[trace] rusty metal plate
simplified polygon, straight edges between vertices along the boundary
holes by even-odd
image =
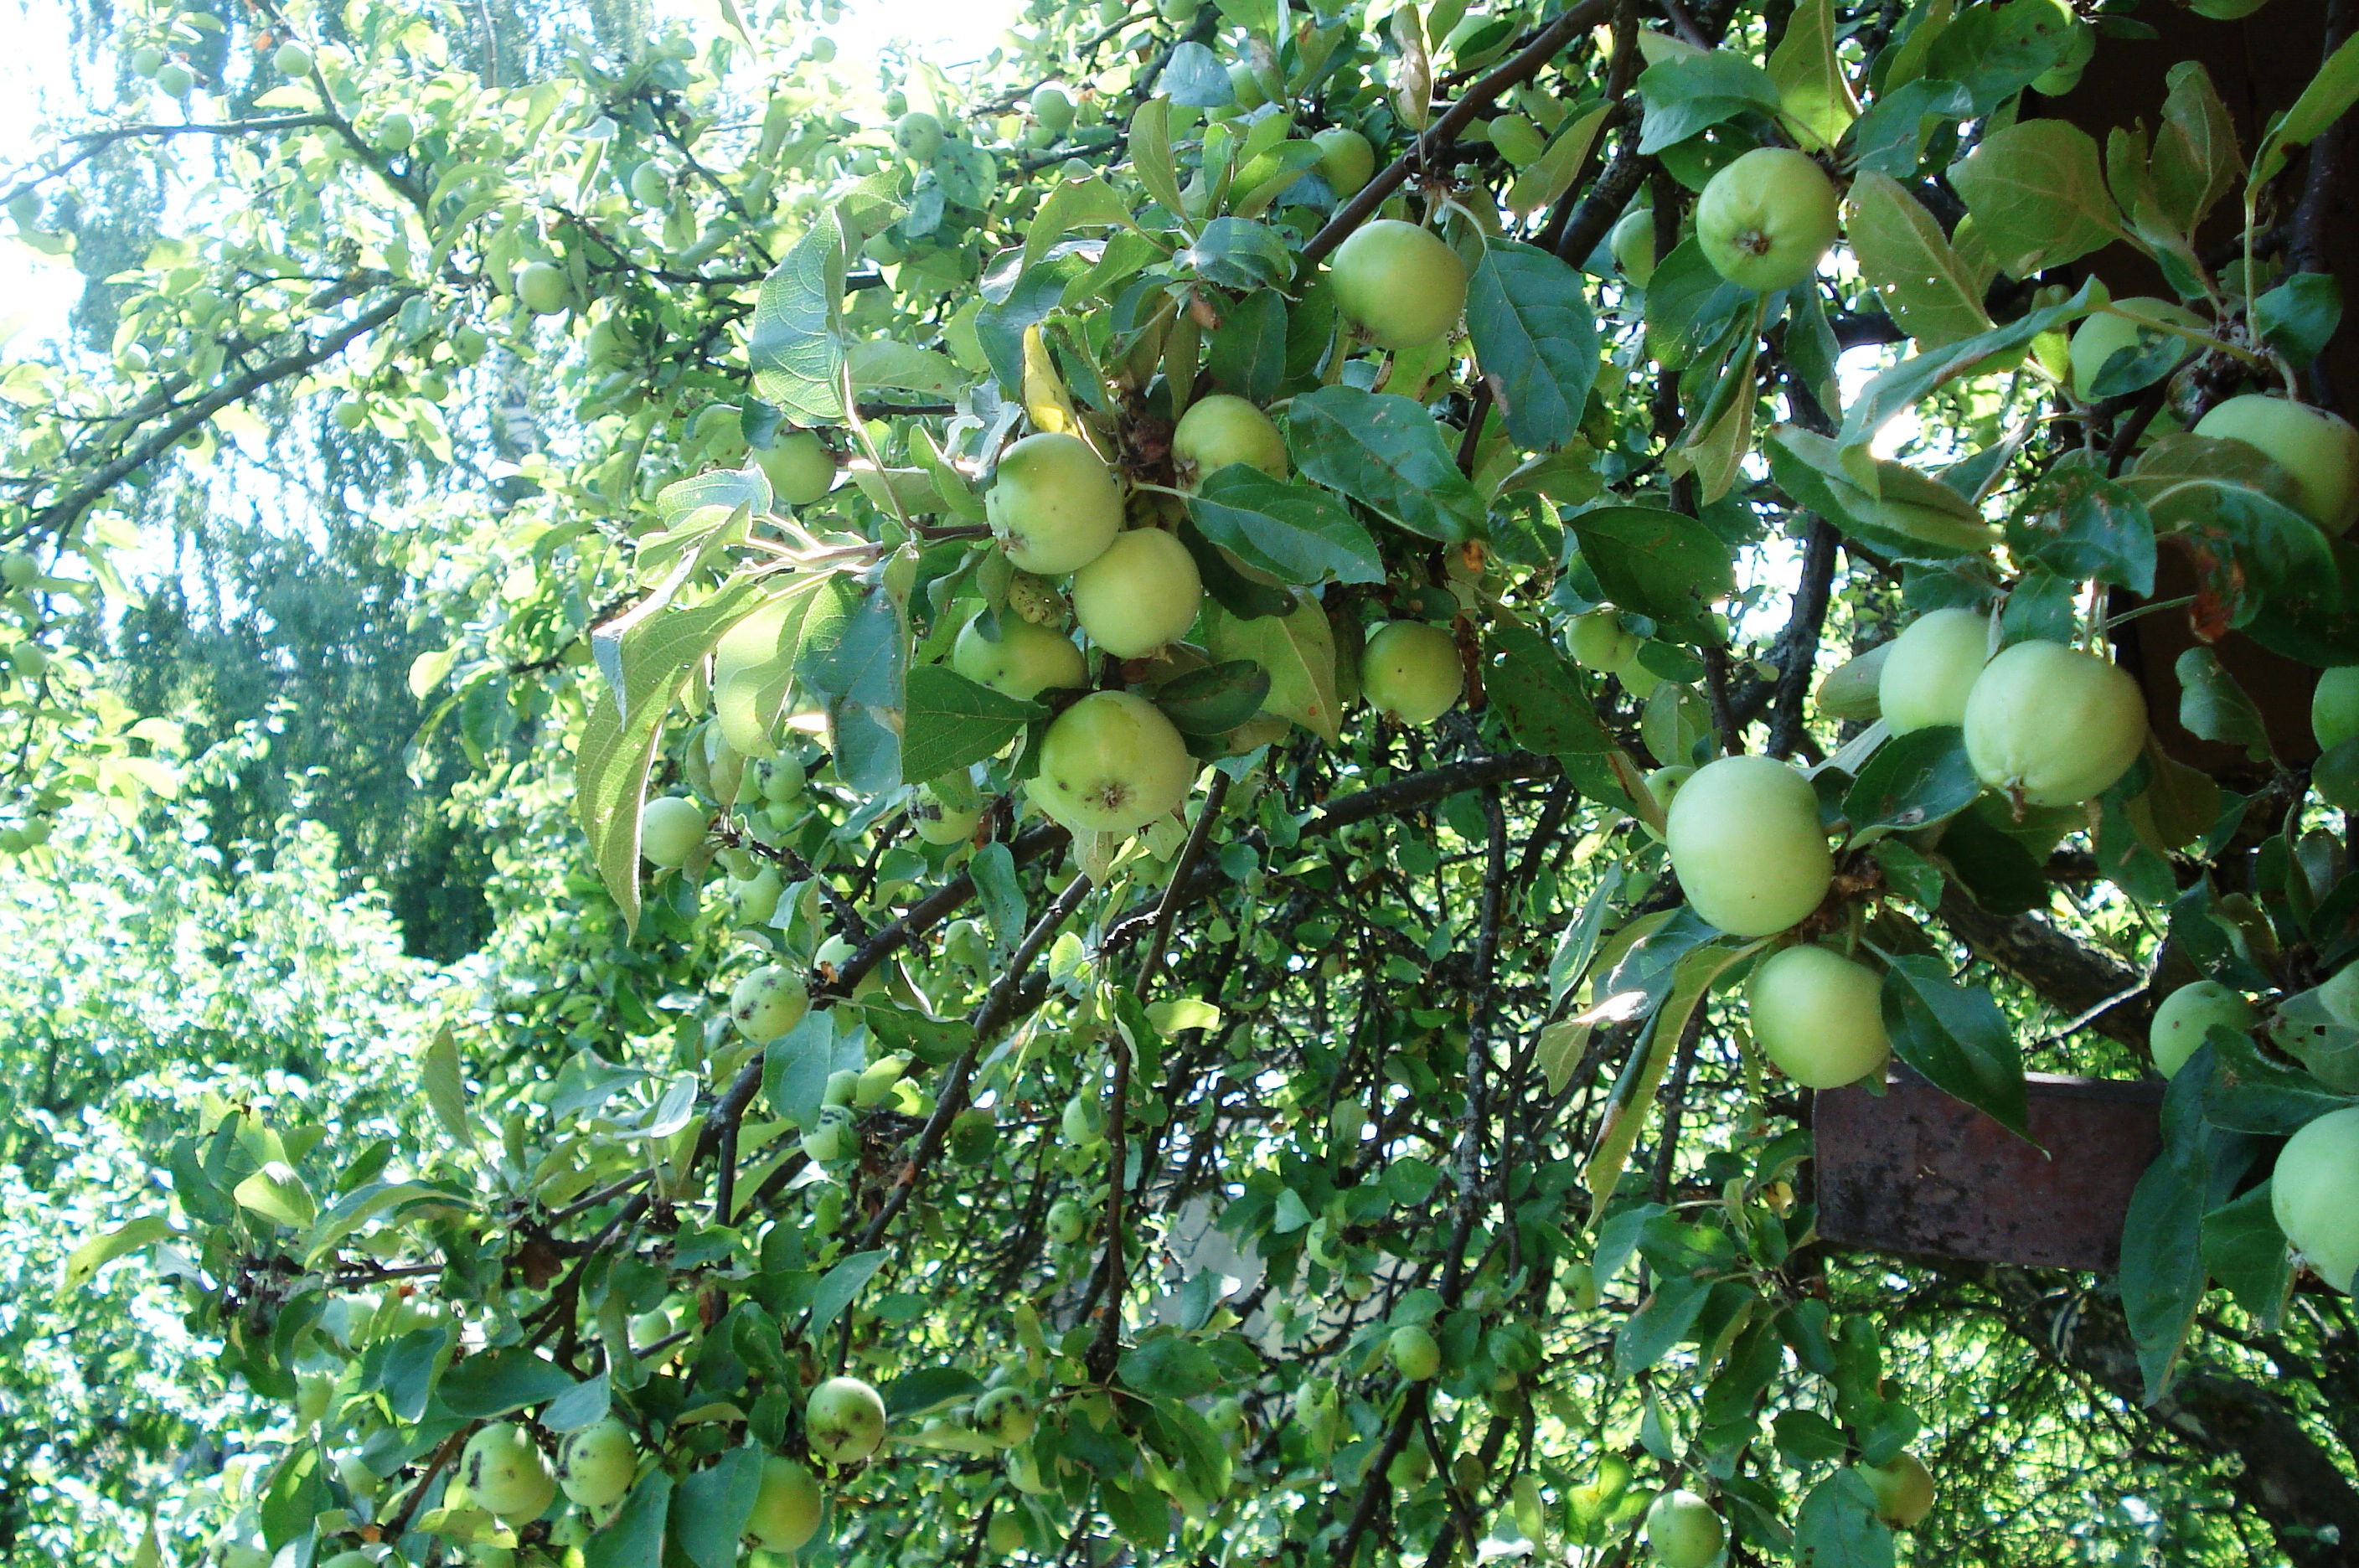
[[[2160,1148],[2159,1110],[2165,1085],[2158,1080],[2128,1082],[2027,1073],[2027,1125],[2039,1149],[1905,1068],[1896,1067],[1882,1097],[1856,1086],[1817,1094],[1815,1105],[1816,1178],[1820,1233],[1832,1242],[1880,1250],[2020,1266],[2113,1272],[2118,1265],[2121,1228],[2134,1187]]]

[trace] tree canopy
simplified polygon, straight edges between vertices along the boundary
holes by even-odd
[[[1553,0],[1035,0],[985,60],[838,60],[830,4],[509,7],[147,0],[83,21],[81,104],[0,175],[13,239],[86,276],[71,332],[0,359],[0,1047],[25,1111],[0,1143],[0,1561],[275,1564],[1158,1562],[1712,1563],[2348,1563],[2359,1539],[2359,546],[2340,283],[2359,54],[2339,5]],[[1820,1111],[1888,1122],[1919,1085],[2031,1144],[2060,1076],[2156,1079],[2151,1147],[2104,1269],[1821,1229]],[[2020,1214],[2024,1194],[1970,1182],[1951,1198]],[[2094,1157],[2045,1133],[2066,1183]]]

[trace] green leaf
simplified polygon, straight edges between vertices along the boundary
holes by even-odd
[[[1574,666],[1543,636],[1522,624],[1500,617],[1490,627],[1490,651],[1484,661],[1484,687],[1518,746],[1550,756],[1605,755],[1616,748],[1595,713],[1594,701]]]
[[[1206,354],[1206,368],[1221,389],[1257,403],[1266,403],[1277,396],[1287,375],[1290,319],[1284,297],[1275,289],[1256,290],[1240,298],[1224,312]]]
[[[1735,577],[1729,549],[1716,535],[1694,519],[1661,508],[1610,505],[1578,514],[1569,520],[1584,559],[1613,604],[1677,628],[1702,630],[1708,604],[1734,592]]]
[[[1123,1382],[1133,1390],[1148,1396],[1180,1399],[1193,1399],[1219,1388],[1227,1381],[1217,1362],[1201,1343],[1178,1335],[1169,1334],[1150,1339],[1121,1354],[1116,1370]]]
[[[611,1409],[611,1385],[608,1372],[602,1368],[594,1377],[581,1383],[551,1400],[538,1415],[538,1424],[549,1432],[561,1434],[582,1430],[605,1418]]]
[[[1896,1561],[1893,1535],[1878,1516],[1875,1495],[1861,1474],[1846,1465],[1823,1479],[1805,1497],[1795,1520],[1794,1558],[1800,1568],[1892,1568]]]
[[[2200,1305],[2207,1276],[2201,1246],[2201,1217],[2223,1202],[2252,1159],[2252,1145],[2243,1135],[2220,1131],[2207,1120],[2203,1108],[2218,1061],[2208,1045],[2200,1048],[2170,1080],[2162,1112],[2163,1148],[2136,1185],[2125,1218],[2119,1278],[2123,1304],[2144,1377],[2147,1403],[2153,1404],[2169,1390],[2183,1340]]]
[[[316,1205],[307,1185],[293,1169],[282,1161],[272,1160],[237,1184],[232,1194],[241,1206],[281,1226],[296,1230],[308,1230],[316,1217]]]
[[[1971,805],[1982,788],[1965,752],[1962,729],[1943,725],[1919,729],[1888,740],[1872,754],[1845,796],[1843,806],[1854,836],[1872,829],[1912,829],[1943,820]]]
[[[1919,79],[1883,94],[1855,124],[1851,132],[1856,169],[1905,180],[1916,175],[1936,131],[1948,123],[1972,116],[1972,99],[1964,86],[1945,79]]]
[[[1130,167],[1148,193],[1169,213],[1178,218],[1186,212],[1171,149],[1170,124],[1172,103],[1169,99],[1156,98],[1139,105],[1131,118]]]
[[[813,1340],[821,1335],[884,1264],[889,1254],[879,1249],[852,1255],[833,1266],[813,1290],[810,1304],[810,1322],[807,1334]]]
[[[2135,491],[2081,463],[2052,468],[2032,489],[2023,506],[2008,518],[2006,535],[2010,550],[2020,560],[2039,563],[2062,579],[2117,584],[2143,596],[2152,594],[2157,558],[2154,524]]]
[[[467,1110],[462,1067],[453,1032],[446,1024],[437,1031],[419,1057],[420,1086],[434,1115],[445,1132],[464,1148],[474,1147],[474,1130]]]
[[[2265,1180],[2259,1186],[2203,1215],[2201,1225],[2201,1253],[2206,1272],[2231,1292],[2264,1332],[2277,1332],[2296,1277],[2287,1239],[2273,1213],[2271,1183]]]
[[[761,1449],[746,1444],[728,1451],[713,1465],[688,1475],[679,1484],[671,1533],[683,1553],[699,1568],[734,1568],[740,1559],[740,1541],[761,1489],[765,1454]]]
[[[1060,180],[1049,190],[1027,227],[1021,267],[1027,269],[1038,264],[1054,245],[1075,228],[1116,226],[1136,229],[1126,201],[1096,173]]]
[[[956,1367],[930,1367],[894,1378],[880,1390],[889,1421],[925,1414],[941,1407],[975,1396],[984,1390],[984,1384],[972,1374]]]
[[[1602,103],[1571,122],[1552,138],[1538,158],[1523,169],[1508,193],[1505,204],[1509,211],[1520,213],[1532,212],[1551,205],[1570,189],[1581,170],[1613,105]]]
[[[2174,64],[2168,72],[2169,90],[2149,159],[2148,179],[2159,213],[2183,234],[2194,233],[2217,201],[2233,189],[2245,166],[2235,126],[2201,62],[2190,60]]]
[[[567,1370],[520,1347],[484,1351],[452,1363],[441,1377],[438,1390],[440,1400],[453,1414],[467,1420],[493,1419],[524,1407],[554,1400],[576,1388],[576,1380]]]
[[[1602,1210],[1614,1194],[1662,1079],[1690,1018],[1713,982],[1726,971],[1759,951],[1764,942],[1756,941],[1731,949],[1710,942],[1683,952],[1667,966],[1669,985],[1647,1032],[1646,1042],[1615,1086],[1583,1172],[1583,1182],[1593,1197],[1593,1212]],[[1634,966],[1627,956],[1611,978],[1622,988],[1624,972]]]
[[[2200,738],[2242,747],[2256,761],[2267,757],[2271,749],[2265,722],[2259,710],[2210,648],[2196,647],[2182,652],[2173,667],[2181,688],[2178,716],[2182,726]]]
[[[1288,408],[1288,442],[1297,466],[1312,482],[1343,493],[1413,532],[1450,544],[1481,537],[1485,529],[1483,499],[1461,472],[1434,419],[1420,404],[1402,396],[1371,393],[1339,383],[1296,397]]]
[[[1253,659],[1237,659],[1213,665],[1176,678],[1153,691],[1153,702],[1186,735],[1216,735],[1236,728],[1262,711],[1272,683],[1268,672]]]
[[[1970,501],[1937,479],[1899,463],[1877,459],[1860,448],[1845,452],[1834,441],[1790,423],[1771,427],[1763,447],[1777,482],[1799,504],[1816,512],[1847,535],[1905,561],[1942,561],[1987,552],[1997,537]],[[1854,474],[1874,482],[1877,494],[1854,482]]]
[[[307,1239],[305,1253],[307,1262],[315,1265],[327,1257],[345,1236],[394,1210],[423,1202],[452,1203],[451,1195],[418,1181],[370,1182],[341,1197],[317,1222]]]
[[[1968,91],[1973,114],[1986,115],[2059,61],[2069,36],[2053,9],[2036,5],[1963,5],[1933,40],[1924,57],[1926,76],[1959,82]]]
[[[2285,164],[2292,150],[2311,141],[2339,121],[2359,100],[2359,36],[2345,39],[2321,66],[2292,107],[2270,127],[2256,155],[2245,199],[2248,227],[2263,191]]]
[[[1216,661],[1251,660],[1270,676],[1270,691],[1264,701],[1264,710],[1299,724],[1333,743],[1340,738],[1341,704],[1337,692],[1336,656],[1332,632],[1321,605],[1306,600],[1287,615],[1242,620],[1214,605],[1206,611],[1206,648]]]
[[[1234,552],[1246,564],[1288,583],[1309,586],[1327,582],[1375,583],[1384,580],[1383,563],[1375,540],[1343,503],[1324,490],[1285,483],[1250,465],[1231,463],[1204,480],[1198,493],[1187,501],[1190,517],[1207,539]]]
[[[1640,153],[1654,154],[1750,110],[1775,117],[1781,106],[1777,84],[1767,71],[1734,50],[1715,50],[1666,60],[1641,72],[1636,83],[1644,103]]]
[[[1232,216],[1212,219],[1193,244],[1177,254],[1175,263],[1192,269],[1208,281],[1227,288],[1245,289],[1282,287],[1292,278],[1294,256],[1275,230],[1258,222]]]
[[[1502,240],[1489,240],[1470,282],[1466,322],[1482,373],[1492,378],[1497,403],[1510,436],[1520,448],[1543,450],[1560,447],[1574,438],[1600,364],[1597,333],[1578,272],[1546,250]]]
[[[1832,0],[1809,0],[1792,10],[1784,36],[1767,59],[1767,72],[1777,89],[1785,125],[1806,133],[1820,150],[1832,149],[1861,113],[1837,50],[1836,18]]]
[[[2073,261],[2125,235],[2121,215],[2107,187],[2097,144],[2088,133],[2063,120],[2039,119],[2018,123],[1986,136],[1966,158],[1950,168],[1949,178],[1975,219],[1978,235],[2010,275],[2019,278]]]
[[[1849,194],[1854,210],[1844,231],[1863,272],[1900,327],[1927,349],[1969,339],[1993,329],[1976,280],[1952,250],[1935,218],[1909,191],[1886,174],[1866,171],[1855,176]]]
[[[2298,365],[2306,365],[2323,350],[2340,325],[2343,310],[2340,283],[2332,273],[2297,273],[2253,301],[2251,324],[2263,342]]]
[[[611,1521],[591,1537],[582,1549],[585,1568],[662,1568],[663,1542],[672,1488],[671,1477],[658,1467],[639,1479]]]
[[[1614,1367],[1616,1377],[1627,1377],[1652,1367],[1690,1334],[1713,1290],[1712,1281],[1680,1276],[1661,1278],[1655,1289],[1615,1333]]]
[[[1100,1475],[1098,1490],[1101,1507],[1125,1540],[1147,1561],[1159,1561],[1169,1534],[1171,1507],[1164,1493],[1142,1477],[1129,1486],[1109,1475]]]
[[[105,1264],[175,1234],[168,1216],[161,1214],[142,1216],[81,1245],[69,1254],[60,1270],[59,1287],[61,1291],[80,1290]]]
[[[1985,989],[1962,987],[1951,981],[1947,962],[1930,956],[1886,954],[1889,967],[1883,982],[1883,1016],[1895,1054],[1944,1092],[1980,1109],[2028,1141],[2026,1093],[2019,1053],[2011,1026]]]
[[[2359,662],[2359,545],[2326,534],[2300,514],[2256,490],[2223,484],[2215,489],[2213,509],[2187,521],[2178,531],[2194,558],[2200,591],[2193,620],[2214,634],[2232,626],[2271,650],[2318,667]]]
[[[975,887],[986,927],[991,936],[994,963],[1006,963],[1028,926],[1027,901],[1016,874],[1012,852],[1003,844],[993,842],[975,853],[970,861],[969,874]]]
[[[965,679],[945,666],[928,664],[910,669],[906,679],[901,742],[901,769],[906,781],[916,782],[939,777],[994,756],[1024,733],[1029,723],[1047,717],[1047,710],[1038,703],[1022,701]]]
[[[1946,882],[1939,866],[1900,839],[1889,837],[1878,840],[1872,847],[1872,853],[1888,885],[1900,895],[1928,910],[1937,909]]]
[[[850,245],[839,213],[832,206],[820,214],[762,283],[745,349],[758,395],[799,425],[836,424],[844,420],[842,385],[845,349],[842,308]]]
[[[1869,381],[1847,409],[1838,442],[1850,467],[1850,454],[1856,451],[1864,459],[1869,441],[1888,422],[1909,409],[1944,382],[1968,372],[1994,355],[2023,347],[2037,336],[2088,311],[2094,288],[2085,283],[2071,300],[2027,313],[2013,322],[1956,343],[1918,354],[1882,372]]]

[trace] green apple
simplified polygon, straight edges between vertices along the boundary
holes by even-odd
[[[871,1108],[884,1102],[904,1077],[910,1059],[906,1054],[894,1053],[883,1057],[861,1070],[856,1078],[852,1102],[856,1108]]]
[[[1243,397],[1217,393],[1191,403],[1175,427],[1170,447],[1183,485],[1190,489],[1225,466],[1246,463],[1281,480],[1287,477],[1288,467],[1286,442],[1276,426],[1259,408]]]
[[[1655,218],[1651,208],[1635,208],[1618,220],[1609,235],[1609,248],[1618,267],[1632,285],[1643,289],[1647,287],[1657,267]]]
[[[1466,267],[1452,249],[1430,231],[1403,221],[1385,219],[1367,223],[1353,233],[1334,253],[1331,265],[1335,297],[1342,314],[1385,349],[1398,350],[1427,344],[1454,328],[1463,311],[1467,289]]]
[[[671,869],[683,865],[704,839],[708,820],[705,811],[693,801],[679,796],[665,796],[647,801],[642,809],[640,822],[642,852],[647,860],[659,868]]]
[[[2308,1123],[2293,1135],[2277,1157],[2272,1182],[2272,1210],[2281,1230],[2327,1283],[2348,1293],[2359,1270],[2359,1206],[2352,1198],[2359,1190],[2359,1105],[2329,1113]]]
[[[1005,1386],[989,1390],[975,1403],[974,1426],[1004,1448],[1027,1440],[1037,1428],[1037,1418],[1030,1401],[1021,1390]]]
[[[557,1480],[569,1499],[583,1508],[604,1508],[619,1501],[629,1489],[636,1474],[639,1453],[629,1431],[619,1421],[609,1417],[571,1434],[560,1446]]]
[[[764,866],[750,878],[729,878],[725,888],[734,904],[734,918],[741,926],[766,925],[775,914],[783,891],[782,880],[776,866]]]
[[[653,158],[642,161],[632,169],[628,180],[628,189],[633,199],[647,211],[659,212],[669,207],[673,193],[672,180],[664,166]]]
[[[735,405],[716,402],[702,408],[690,424],[687,441],[706,463],[731,466],[740,461],[747,451],[741,409]]]
[[[1750,939],[1785,930],[1818,908],[1832,884],[1832,865],[1811,783],[1795,768],[1769,757],[1745,755],[1720,758],[1701,768],[1679,789],[1668,813],[1667,834],[1672,863],[1690,904],[1705,921],[1731,934]]]
[[[2254,447],[2287,472],[2294,482],[2299,509],[2329,534],[2343,535],[2359,517],[2359,430],[2334,414],[2280,397],[2246,394],[2227,399],[2206,413],[2193,428],[2196,435],[2241,441]]]
[[[910,823],[919,838],[928,844],[941,846],[965,844],[973,839],[983,814],[980,806],[962,809],[948,805],[928,786],[921,786],[909,808]]]
[[[1068,1100],[1060,1115],[1060,1127],[1064,1148],[1069,1149],[1082,1150],[1093,1149],[1105,1141],[1106,1123],[1104,1108],[1093,1092],[1077,1094]]]
[[[1936,725],[1961,725],[1973,687],[1989,659],[1990,622],[1981,615],[1960,607],[1931,611],[1909,625],[1889,647],[1878,674],[1878,711],[1893,734],[1899,735]]]
[[[1175,535],[1157,528],[1141,528],[1120,533],[1103,551],[1074,573],[1071,594],[1076,619],[1091,640],[1118,659],[1139,659],[1183,637],[1196,620],[1202,599],[1201,578],[1192,555]]]
[[[1079,1203],[1071,1199],[1060,1199],[1051,1204],[1046,1218],[1046,1231],[1051,1241],[1060,1245],[1070,1245],[1080,1240],[1086,1228],[1085,1215]]]
[[[1545,139],[1536,125],[1528,117],[1516,114],[1499,115],[1490,122],[1491,143],[1511,165],[1520,169],[1535,161],[1545,149]]]
[[[1412,1324],[1399,1327],[1392,1331],[1386,1341],[1386,1355],[1395,1370],[1403,1377],[1411,1381],[1426,1381],[1438,1375],[1441,1365],[1441,1351],[1437,1340],[1426,1327]]]
[[[1933,1477],[1921,1460],[1912,1453],[1904,1452],[1884,1465],[1861,1465],[1855,1468],[1875,1497],[1878,1515],[1887,1526],[1897,1529],[1912,1528],[1930,1511],[1936,1494]]]
[[[1433,1466],[1430,1454],[1421,1442],[1411,1442],[1397,1454],[1386,1468],[1386,1478],[1393,1486],[1408,1489],[1413,1489],[1423,1485],[1432,1477]]]
[[[1823,717],[1839,722],[1869,724],[1880,716],[1880,686],[1882,667],[1890,655],[1894,643],[1886,641],[1849,659],[1821,678],[1813,700]]]
[[[731,1020],[743,1037],[757,1045],[780,1037],[796,1028],[809,1009],[808,991],[799,976],[781,964],[765,964],[744,975],[732,989],[729,1010]]]
[[[1180,807],[1193,782],[1196,768],[1179,732],[1153,704],[1129,692],[1096,691],[1082,699],[1054,720],[1041,744],[1038,774],[1027,787],[1047,814],[1075,831],[1128,833]]]
[[[842,1376],[827,1378],[812,1389],[804,1411],[805,1440],[814,1454],[832,1464],[844,1465],[864,1460],[881,1445],[886,1427],[886,1409],[875,1389],[862,1379]]]
[[[311,70],[312,58],[309,49],[300,43],[290,41],[282,44],[274,51],[273,61],[276,70],[282,75],[296,78],[308,77]]]
[[[1376,159],[1374,148],[1365,136],[1355,129],[1339,126],[1320,131],[1310,138],[1321,153],[1317,170],[1339,199],[1348,199],[1365,186],[1375,172]]]
[[[192,71],[185,65],[178,61],[166,61],[153,72],[152,79],[156,87],[168,97],[177,100],[186,98],[193,89],[195,81]]]
[[[1009,560],[1019,569],[1045,576],[1059,576],[1088,564],[1112,544],[1123,523],[1124,502],[1113,474],[1084,441],[1064,433],[1042,432],[1018,441],[1002,454],[986,501],[986,515]]]
[[[1034,90],[1030,99],[1031,113],[1037,124],[1060,137],[1073,125],[1076,108],[1071,98],[1060,86],[1046,85]]]
[[[1666,1568],[1707,1568],[1719,1555],[1725,1543],[1725,1528],[1703,1497],[1685,1489],[1669,1489],[1657,1496],[1645,1515],[1647,1542],[1654,1558]]]
[[[1082,651],[1070,638],[1029,622],[1005,615],[997,617],[995,638],[984,632],[981,617],[969,622],[955,640],[951,658],[951,669],[961,676],[1019,700],[1030,701],[1043,691],[1079,689],[1086,684],[1086,663]]]
[[[1748,999],[1752,1034],[1766,1055],[1791,1079],[1810,1089],[1832,1089],[1881,1073],[1891,1049],[1881,1014],[1881,977],[1873,970],[1821,946],[1805,944],[1783,949],[1762,963],[1749,982]]]
[[[154,80],[166,62],[166,56],[161,49],[152,45],[135,48],[128,56],[128,64],[134,75],[145,80]]]
[[[813,503],[827,495],[838,474],[835,456],[817,434],[806,430],[781,434],[772,446],[756,452],[755,460],[769,482],[775,505],[798,507]]]
[[[1840,230],[1838,200],[1833,185],[1816,161],[1788,148],[1761,147],[1744,154],[1711,178],[1699,199],[1695,216],[1697,239],[1712,268],[1729,281],[1764,293],[1782,289],[1811,277]]]
[[[2359,735],[2359,665],[2329,668],[2321,672],[2311,699],[2311,721],[2314,737],[2321,751],[2329,750]]]
[[[511,1422],[495,1422],[484,1427],[472,1437],[462,1452],[458,1473],[476,1505],[511,1523],[529,1522],[547,1509],[556,1496],[557,1482],[541,1451],[522,1427]]]
[[[1624,627],[1617,611],[1605,608],[1577,615],[1569,626],[1566,640],[1569,652],[1578,664],[1604,673],[1618,674],[1636,654],[1641,640]]]
[[[2173,1077],[2203,1041],[2213,1024],[2247,1033],[2260,1021],[2258,1012],[2244,996],[2212,980],[2201,980],[2173,990],[2157,1007],[2149,1029],[2150,1051],[2155,1067],[2167,1078]]]
[[[408,114],[397,111],[386,115],[376,125],[372,138],[378,148],[387,152],[406,151],[412,144],[416,134],[414,122]]]
[[[2142,322],[2166,321],[2200,332],[2205,323],[2194,312],[2169,300],[2153,297],[2130,297],[2114,300],[2111,309],[2090,315],[2075,329],[2070,342],[2069,355],[2073,393],[2082,403],[2097,401],[2093,387],[2096,377],[2112,354],[2138,344]],[[2149,335],[2158,330],[2148,324],[2144,329]],[[2180,340],[2183,347],[2191,353],[2194,346]]]
[[[1645,781],[1648,794],[1667,815],[1669,808],[1678,792],[1698,769],[1683,763],[1658,768],[1648,774]],[[1649,823],[1641,819],[1641,825],[1649,837],[1659,839],[1662,835]]]
[[[894,127],[893,137],[896,146],[904,155],[919,163],[929,163],[938,153],[944,140],[943,127],[935,114],[923,111],[911,111],[903,114]]]
[[[1370,703],[1408,724],[1421,726],[1430,724],[1457,703],[1463,691],[1463,666],[1456,641],[1446,629],[1422,621],[1394,621],[1384,626],[1367,639],[1359,663],[1363,691]]]
[[[790,1460],[772,1454],[765,1458],[759,1487],[745,1532],[766,1552],[794,1552],[809,1542],[818,1530],[822,1511],[822,1497],[818,1482],[808,1468]]]
[[[569,278],[563,269],[549,262],[538,261],[527,265],[517,275],[516,288],[517,298],[527,310],[536,315],[547,316],[560,313],[567,309],[571,291]]]
[[[1026,1548],[1027,1541],[1021,1517],[1010,1508],[992,1513],[986,1532],[986,1544],[990,1551],[999,1556],[1010,1556]]]
[[[1973,687],[1962,720],[1967,755],[1980,780],[2023,806],[2071,806],[2101,794],[2121,778],[2139,755],[2147,728],[2146,702],[2134,679],[2106,659],[2052,642],[2035,640],[2014,644],[1993,658]]]

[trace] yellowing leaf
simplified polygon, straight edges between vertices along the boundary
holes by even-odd
[[[1036,322],[1024,328],[1022,339],[1023,374],[1023,401],[1027,415],[1039,431],[1071,432],[1079,423],[1070,396],[1049,354],[1041,326]]]
[[[174,1234],[168,1217],[159,1214],[136,1218],[111,1232],[83,1243],[69,1255],[60,1271],[60,1287],[63,1291],[80,1289],[106,1263]]]
[[[1860,114],[1860,107],[1835,52],[1834,18],[1831,0],[1811,0],[1794,9],[1784,36],[1767,60],[1767,71],[1777,87],[1784,116],[1791,125],[1815,138],[1820,147],[1832,148]]]

